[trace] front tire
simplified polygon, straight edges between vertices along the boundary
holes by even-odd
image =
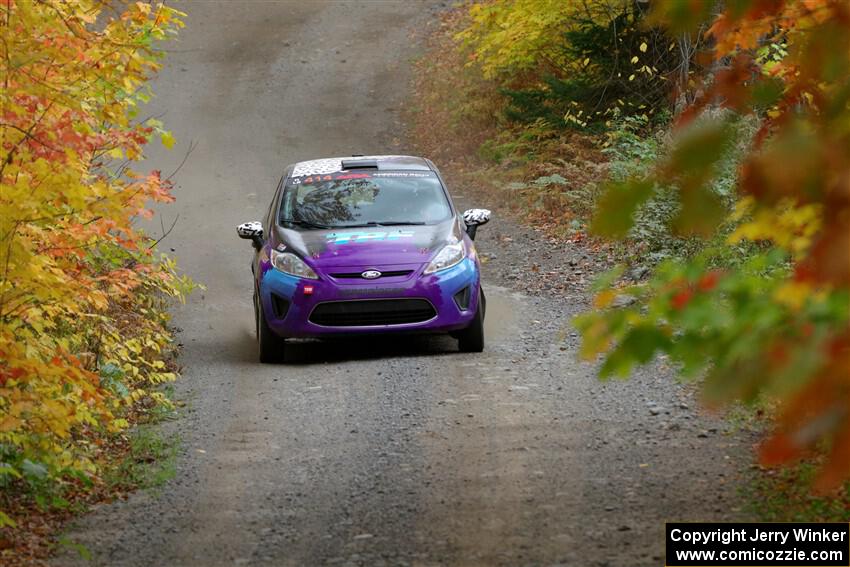
[[[485,343],[484,338],[484,328],[483,324],[484,318],[484,305],[483,294],[479,292],[478,308],[472,321],[469,326],[461,331],[457,334],[459,350],[462,352],[483,352]]]
[[[255,310],[259,361],[262,363],[271,364],[283,362],[285,353],[285,340],[274,333],[269,326],[264,315],[261,302],[255,297]]]

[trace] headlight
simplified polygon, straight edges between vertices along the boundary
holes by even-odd
[[[465,255],[462,241],[457,243],[446,245],[434,258],[426,268],[424,273],[428,274],[449,268],[457,264],[462,261]]]
[[[283,272],[297,277],[309,279],[318,279],[316,273],[299,257],[292,253],[286,252],[282,252],[272,249],[270,257],[272,265],[277,269]]]

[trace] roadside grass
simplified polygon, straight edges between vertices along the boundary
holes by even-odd
[[[180,446],[179,437],[174,434],[163,434],[157,426],[159,420],[136,426],[108,452],[114,455],[109,463],[104,465],[102,481],[90,494],[75,494],[73,487],[67,486],[60,491],[63,495],[56,494],[56,483],[51,483],[50,488],[55,494],[36,491],[34,498],[45,503],[37,506],[43,517],[40,523],[46,528],[39,538],[33,538],[32,556],[21,564],[44,565],[47,557],[62,549],[70,550],[86,560],[91,560],[91,554],[86,546],[74,541],[69,535],[55,535],[66,524],[75,517],[88,511],[92,504],[123,498],[127,492],[138,490],[157,490],[176,475],[176,459]],[[73,500],[68,501],[65,496]]]
[[[0,504],[21,520],[16,528],[3,528],[0,532],[0,563],[5,567],[46,566],[49,557],[61,549],[69,549],[86,559],[90,559],[90,553],[85,547],[63,534],[63,530],[76,517],[88,511],[92,505],[125,498],[128,493],[137,490],[157,490],[176,475],[176,462],[181,440],[177,434],[163,432],[160,426],[163,422],[177,419],[180,403],[174,401],[174,389],[170,383],[158,389],[161,396],[158,402],[135,407],[129,416],[134,427],[120,435],[101,439],[102,445],[98,448],[100,477],[90,477],[81,474],[68,477],[59,482],[42,476],[39,468],[35,467],[22,479],[17,480],[21,485],[14,499],[8,497],[13,491],[0,491]],[[170,354],[169,364],[174,365],[175,352]]]
[[[740,492],[745,512],[756,521],[775,522],[850,522],[850,481],[839,489],[825,494],[814,493],[812,487],[816,476],[825,461],[825,453],[802,460],[792,466],[776,467],[766,467],[756,464],[752,465],[752,472]],[[776,403],[766,398],[760,398],[750,405],[736,404],[725,413],[725,420],[736,430],[764,432],[778,410]]]
[[[176,475],[176,461],[180,446],[180,438],[176,433],[163,433],[159,426],[164,421],[177,419],[176,407],[170,402],[173,398],[173,386],[169,385],[161,390],[169,403],[159,404],[150,409],[145,415],[142,421],[122,439],[113,452],[117,455],[103,467],[102,487],[98,492],[104,496],[93,501],[109,501],[136,490],[150,490],[157,491]],[[60,535],[52,547],[54,553],[60,549],[67,549],[75,553],[85,560],[91,560],[91,553],[86,546],[74,541],[68,535]],[[87,512],[90,503],[85,501],[72,511],[72,516]]]
[[[811,487],[819,468],[823,465],[823,458],[813,458],[788,467],[769,469],[758,466],[758,471],[742,494],[752,515],[759,520],[773,522],[850,522],[850,483],[845,484],[840,490],[827,494],[813,494]]]
[[[850,522],[850,482],[844,484],[840,489],[824,494],[815,493],[812,489],[814,481],[826,458],[824,453],[806,458],[791,466],[775,467],[765,467],[758,464],[752,464],[752,472],[740,492],[745,512],[756,521],[775,522]],[[724,416],[734,429],[764,432],[770,423],[774,423],[773,417],[779,409],[774,401],[762,397],[749,405],[738,404],[730,408]]]
[[[176,459],[180,445],[179,436],[162,433],[154,424],[139,425],[129,436],[126,453],[114,466],[109,468],[104,476],[104,482],[110,490],[158,489],[176,475]]]

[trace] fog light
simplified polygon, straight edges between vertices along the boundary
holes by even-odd
[[[271,299],[273,310],[275,317],[281,319],[285,317],[288,311],[289,307],[289,301],[280,296],[276,294],[272,293],[271,295]]]
[[[470,287],[467,287],[462,290],[454,295],[454,300],[459,309],[465,311],[469,309],[470,300],[471,296],[471,291]]]

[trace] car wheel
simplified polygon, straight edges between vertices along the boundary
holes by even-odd
[[[255,318],[255,336],[259,341],[259,315],[258,304],[259,306],[258,295],[255,289],[253,296],[253,306]]]
[[[278,363],[284,361],[285,345],[285,340],[274,333],[268,325],[263,312],[261,304],[257,298],[255,307],[256,317],[257,336],[259,360],[262,363]]]
[[[479,292],[479,300],[477,309],[474,317],[469,326],[461,331],[457,334],[459,349],[462,352],[482,352],[484,348],[484,329],[483,325],[484,315],[484,307],[483,296]]]

